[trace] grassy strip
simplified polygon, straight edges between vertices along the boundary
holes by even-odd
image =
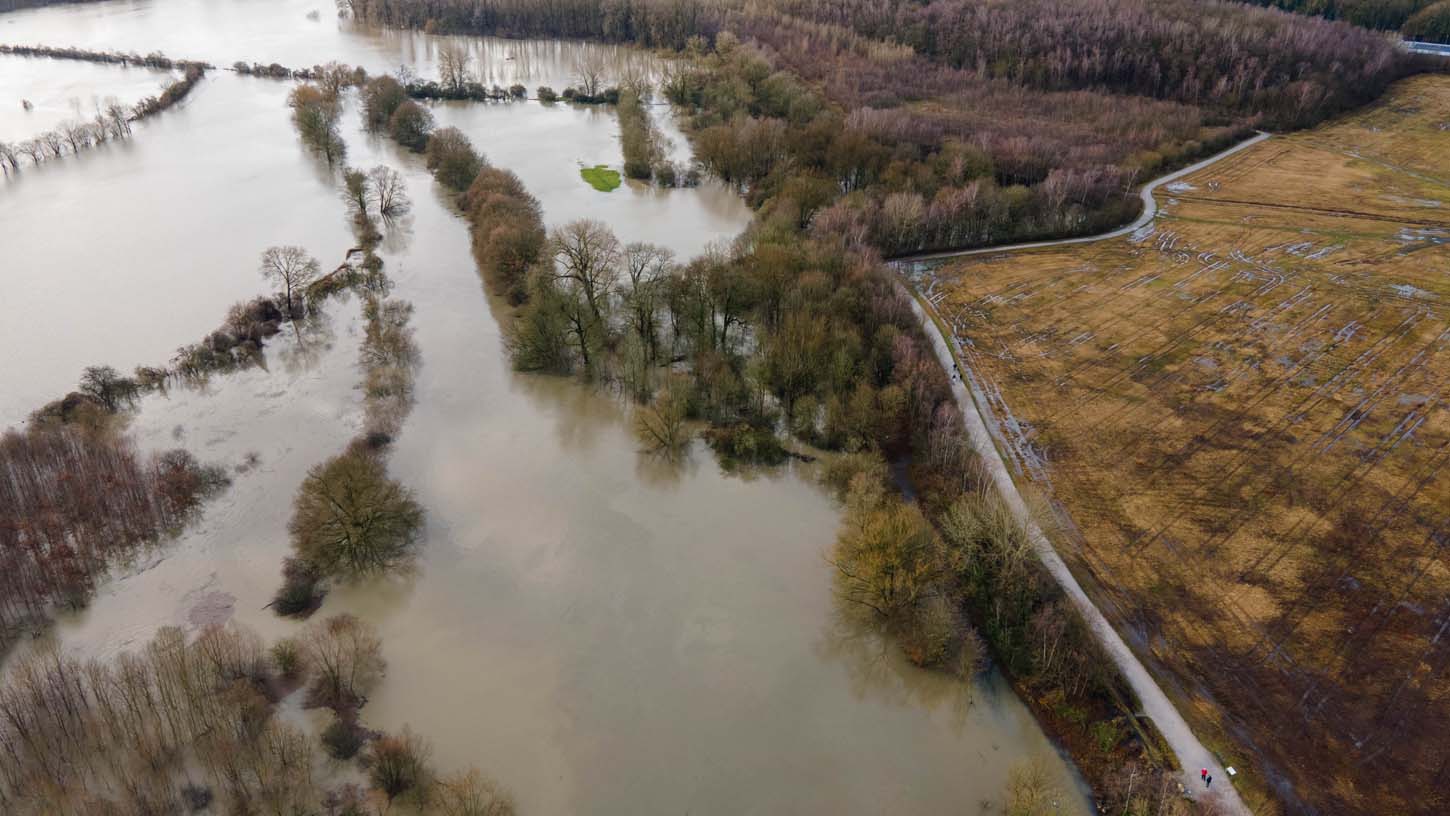
[[[597,190],[603,192],[610,192],[617,188],[621,185],[621,174],[605,165],[596,165],[598,166],[581,168],[580,173],[584,180]]]

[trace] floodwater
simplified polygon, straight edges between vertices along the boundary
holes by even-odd
[[[143,67],[124,67],[69,60],[36,59],[0,54],[0,142],[16,143],[33,138],[68,121],[90,122],[111,98],[129,107],[146,96],[159,95],[161,89],[174,80],[173,72]],[[22,105],[23,100],[32,103],[29,111]]]
[[[999,797],[1011,766],[1032,756],[1045,758],[1065,789],[1064,814],[1089,811],[1076,781],[1019,701],[992,675],[967,684],[905,665],[894,648],[840,617],[825,560],[840,514],[803,465],[727,474],[700,444],[677,466],[638,452],[627,403],[568,380],[512,373],[503,354],[498,304],[483,288],[469,253],[467,228],[416,157],[363,132],[351,103],[343,126],[352,165],[388,164],[404,174],[414,207],[390,229],[382,250],[394,297],[412,302],[420,357],[414,405],[390,456],[390,472],[414,491],[429,516],[414,571],[331,592],[320,614],[355,613],[380,628],[390,671],[362,714],[371,728],[411,727],[429,738],[443,770],[474,765],[505,783],[526,813],[932,813],[970,810]],[[4,421],[65,390],[87,363],[163,362],[173,346],[196,340],[219,323],[228,304],[262,291],[255,258],[267,244],[299,243],[330,267],[351,243],[334,173],[305,152],[289,126],[283,83],[218,74],[126,142],[0,181],[0,222],[5,225],[0,291],[8,319],[0,324]],[[333,299],[321,317],[269,345],[266,365],[145,398],[130,427],[143,449],[185,446],[203,459],[237,467],[234,483],[189,531],[106,583],[89,609],[60,621],[54,635],[67,652],[106,657],[144,643],[158,627],[236,619],[275,639],[299,627],[262,609],[279,582],[291,497],[309,467],[340,451],[363,424],[357,358],[363,327],[355,298]],[[634,185],[599,194],[577,177],[580,164],[619,164],[616,123],[608,111],[530,104],[434,106],[439,123],[460,126],[495,163],[518,171],[554,225],[583,215],[604,220],[626,241],[653,240],[687,256],[739,234],[751,213],[723,187],[662,191]],[[325,15],[314,24],[300,3],[157,0],[57,7],[0,18],[7,41],[72,43],[170,51],[167,36],[193,45],[188,56],[220,62],[244,45],[265,61],[307,51],[296,63],[391,53],[422,36],[356,32]],[[584,45],[508,43],[537,55],[529,70],[563,77]]]

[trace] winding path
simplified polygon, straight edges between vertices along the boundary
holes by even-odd
[[[1137,696],[1143,713],[1151,719],[1179,761],[1184,789],[1202,801],[1215,803],[1220,813],[1247,816],[1251,813],[1232,785],[1222,765],[1200,741],[1169,698],[1080,585],[1028,510],[978,406],[987,403],[975,377],[959,355],[955,338],[948,335],[929,301],[914,295],[913,308],[932,343],[939,362],[949,372],[961,372],[951,380],[953,395],[960,409],[973,446],[1001,496],[1025,528],[1040,561],[1064,591]],[[1269,138],[1269,134],[1262,133],[1214,156],[1157,179],[1142,187],[1143,213],[1131,224],[1109,232],[1087,237],[911,256],[895,259],[893,263],[902,264],[984,254],[998,254],[1028,249],[1095,242],[1124,236],[1148,224],[1158,214],[1153,190]],[[1220,785],[1206,789],[1194,771],[1207,768]]]

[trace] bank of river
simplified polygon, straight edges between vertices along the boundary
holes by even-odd
[[[392,474],[415,490],[429,517],[416,571],[329,594],[321,614],[352,611],[380,628],[391,668],[363,716],[375,728],[412,727],[431,738],[439,767],[477,765],[506,783],[526,813],[948,812],[999,798],[1010,766],[1040,755],[1069,792],[1063,813],[1088,810],[1072,775],[1018,700],[991,675],[969,684],[907,666],[894,648],[839,616],[826,559],[840,511],[801,466],[726,474],[702,446],[677,466],[641,454],[630,430],[628,405],[569,380],[514,374],[502,353],[499,303],[486,294],[469,253],[467,229],[416,157],[362,132],[352,105],[343,123],[352,165],[390,164],[404,174],[414,205],[381,246],[394,297],[412,302],[420,357],[415,402],[390,459]],[[44,325],[6,335],[6,421],[68,386],[85,363],[161,362],[166,349],[198,338],[219,322],[228,304],[260,290],[255,257],[268,244],[299,243],[329,266],[352,242],[333,176],[301,148],[287,121],[284,84],[221,74],[139,134],[125,150],[104,150],[40,168],[0,191],[0,219],[19,234],[52,235],[8,246],[4,295],[48,317]],[[292,494],[308,468],[340,450],[362,424],[357,352],[362,330],[357,301],[343,296],[308,331],[283,335],[269,348],[266,366],[143,400],[131,430],[148,450],[183,444],[205,460],[251,465],[190,531],[102,588],[90,610],[62,620],[54,635],[69,653],[105,656],[142,644],[158,626],[237,619],[273,638],[298,627],[263,610],[278,582]],[[742,231],[751,213],[721,186],[667,192],[631,185],[599,194],[579,179],[579,164],[618,164],[617,124],[608,110],[530,105],[435,105],[438,122],[462,127],[495,164],[514,168],[542,202],[550,225],[585,216],[603,219],[626,241],[654,241],[686,257]],[[305,3],[155,0],[48,9],[0,25],[7,40],[164,50],[224,63],[215,24],[232,23],[251,58],[301,64],[379,51],[423,35],[349,33],[345,22],[304,20]],[[530,71],[566,78],[580,46],[513,44],[538,55]],[[283,54],[295,28],[332,30],[303,56]],[[190,41],[187,49],[125,41],[127,26]],[[12,401],[9,387],[46,379],[52,366],[63,370],[42,388]],[[53,228],[45,220],[70,211],[93,214]],[[29,361],[54,344],[64,348],[44,366]],[[257,31],[278,30],[270,53]]]

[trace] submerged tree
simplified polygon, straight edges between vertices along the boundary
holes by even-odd
[[[401,104],[397,105],[388,120],[390,132],[394,139],[404,146],[419,152],[424,151],[433,127],[433,117],[429,111],[412,100],[404,100]]]
[[[295,316],[302,303],[302,297],[307,286],[317,279],[320,269],[317,261],[301,247],[288,245],[271,247],[264,251],[261,258],[261,271],[264,276],[282,289],[288,313]]]
[[[341,711],[355,710],[364,703],[368,694],[382,678],[386,665],[381,653],[381,641],[372,627],[354,616],[344,614],[311,624],[304,632],[301,639],[302,656],[313,676],[308,692],[308,703]]]
[[[288,97],[289,104],[293,110],[293,120],[304,142],[323,154],[329,164],[342,157],[346,147],[338,130],[338,120],[340,112],[338,97],[315,85],[303,84],[294,89]]]
[[[434,132],[428,140],[426,151],[427,165],[439,182],[457,192],[465,191],[476,177],[484,163],[464,134],[456,128],[446,127]]]
[[[371,130],[380,130],[387,127],[395,111],[408,99],[406,89],[396,78],[384,75],[369,80],[363,87],[361,93],[365,122]]]
[[[408,490],[388,476],[384,465],[378,458],[356,450],[351,450],[311,469],[295,500],[294,513],[289,526],[298,555],[327,575],[355,576],[384,571],[408,558],[422,520],[422,510]]]
[[[389,218],[403,214],[409,209],[411,203],[407,196],[404,182],[400,173],[384,165],[377,165],[367,173],[369,193],[379,215],[385,218]]]

